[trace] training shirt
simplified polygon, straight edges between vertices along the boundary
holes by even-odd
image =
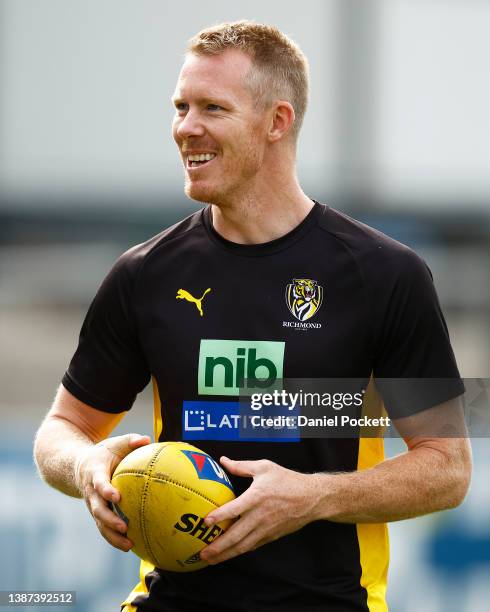
[[[463,389],[428,266],[411,249],[327,206],[316,203],[306,218],[286,236],[260,245],[240,245],[224,239],[213,228],[210,206],[201,210],[121,256],[100,287],[83,323],[79,343],[62,383],[75,397],[99,410],[116,413],[129,410],[138,394],[152,378],[155,397],[155,441],[187,440],[217,459],[223,454],[234,459],[269,459],[287,468],[303,472],[348,471],[367,468],[383,459],[382,439],[352,437],[245,441],[229,417],[221,428],[222,416],[236,414],[241,385],[247,376],[302,379],[357,378],[367,381],[394,377],[451,379],[450,383],[418,397],[410,406],[394,400],[385,408],[392,419],[417,412],[462,394]],[[388,553],[387,526],[314,521],[298,531],[227,562],[192,573],[166,572],[142,563],[142,581],[128,597],[125,610],[214,611],[325,610],[343,612],[384,610]],[[237,496],[249,486],[251,480],[230,476]]]

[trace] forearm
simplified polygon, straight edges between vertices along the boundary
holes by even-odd
[[[51,486],[72,497],[82,497],[81,492],[77,484],[76,469],[80,458],[88,449],[94,445],[94,441],[68,420],[57,417],[48,417],[42,424],[36,436],[34,447],[34,458],[41,477]]]
[[[421,446],[394,458],[386,460],[372,468],[351,473],[311,475],[317,480],[318,491],[322,491],[314,510],[315,518],[326,519],[336,522],[361,523],[375,523],[401,520],[457,506],[463,499],[468,487],[471,461],[466,441],[461,441],[461,452],[452,457],[436,448]]]

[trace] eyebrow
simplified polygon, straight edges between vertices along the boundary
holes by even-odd
[[[214,97],[210,97],[206,96],[206,97],[199,98],[195,101],[200,105],[211,104],[216,104],[220,106],[231,106],[232,102],[224,99],[219,96]],[[171,100],[174,105],[181,103],[185,103],[185,98],[178,96],[172,96]]]

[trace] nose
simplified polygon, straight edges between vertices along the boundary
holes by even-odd
[[[190,109],[183,115],[178,115],[174,118],[173,129],[174,139],[177,141],[183,141],[192,137],[202,136],[205,131],[204,126],[198,112],[195,110]]]

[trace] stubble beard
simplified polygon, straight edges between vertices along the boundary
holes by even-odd
[[[246,157],[237,161],[230,167],[223,169],[222,175],[222,179],[215,179],[211,185],[199,185],[198,182],[192,182],[186,172],[184,190],[187,197],[199,202],[211,204],[225,208],[231,205],[232,202],[243,198],[247,199],[250,194],[253,190],[254,180],[260,170],[262,163],[262,157],[256,149],[250,146]]]

